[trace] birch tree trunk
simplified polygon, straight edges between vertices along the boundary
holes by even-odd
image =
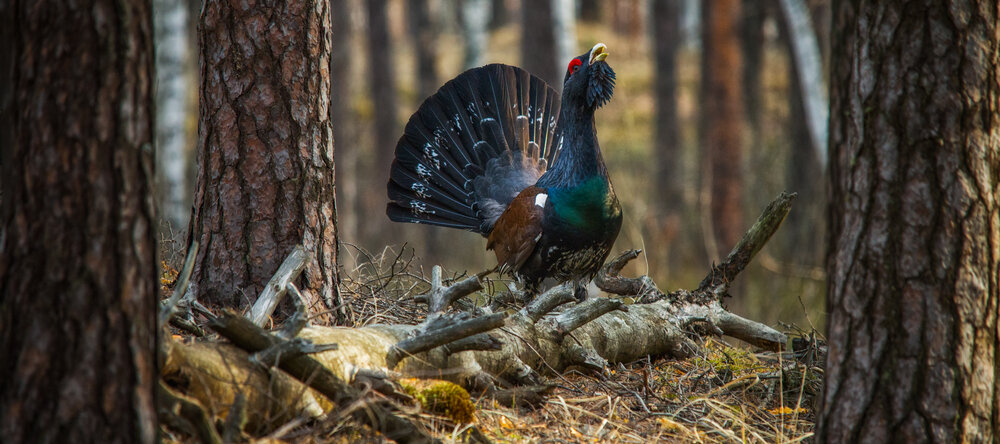
[[[563,72],[570,60],[578,55],[577,41],[575,3],[574,0],[548,0],[552,2],[553,14],[553,26],[556,43],[556,56],[554,62],[556,73]],[[561,81],[556,89],[561,90]]]
[[[826,386],[817,433],[820,442],[988,442],[1000,435],[1000,371],[998,316],[1000,300],[1000,93],[1000,34],[997,2],[988,0],[963,3],[930,1],[901,3],[885,2],[836,4],[832,54],[831,191],[828,272],[829,351],[826,367]]]
[[[192,76],[194,69],[191,51],[188,9],[188,2],[181,0],[155,0],[153,6],[155,11],[154,18],[157,87],[156,98],[156,126],[158,190],[161,214],[175,230],[185,229],[190,215],[190,191],[188,176],[189,147],[195,141],[192,132],[188,130],[188,119],[195,115],[191,98],[191,86],[195,80]]]
[[[337,290],[337,235],[334,178],[334,157],[329,110],[329,61],[332,44],[328,1],[318,0],[236,10],[228,3],[207,2],[201,17],[201,63],[202,73],[198,173],[189,238],[201,243],[189,288],[201,302],[240,308],[254,301],[285,256],[298,244],[302,244],[311,257],[301,283],[316,312],[335,310],[341,321],[346,315]]]
[[[490,17],[490,5],[487,0],[466,0],[461,3],[462,30],[464,37],[464,53],[463,66],[465,70],[484,65],[484,55],[488,36],[486,32]],[[494,4],[503,2],[494,0]],[[495,10],[498,6],[493,6]],[[503,8],[502,4],[499,8]]]
[[[155,216],[152,202],[154,61],[152,15],[148,2],[95,0],[79,2],[0,2],[0,77],[0,161],[4,194],[0,206],[0,420],[0,437],[6,443],[102,442],[153,443],[158,433],[153,389],[158,374],[155,354],[157,283]]]

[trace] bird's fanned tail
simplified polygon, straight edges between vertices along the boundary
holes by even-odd
[[[498,217],[519,192],[535,182],[552,162],[557,141],[556,124],[560,104],[558,94],[542,80],[519,68],[498,64],[468,70],[447,83],[423,103],[410,119],[396,147],[388,188],[387,214],[393,221],[423,223],[465,229],[488,235]]]

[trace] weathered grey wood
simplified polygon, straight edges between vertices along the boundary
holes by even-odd
[[[262,326],[273,313],[278,304],[287,291],[287,285],[295,280],[304,269],[309,260],[309,256],[301,245],[297,245],[287,257],[259,295],[248,314],[248,318],[257,326]]]

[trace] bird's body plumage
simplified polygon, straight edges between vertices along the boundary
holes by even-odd
[[[393,221],[423,223],[471,230],[487,236],[487,248],[495,251],[501,271],[510,272],[534,294],[544,279],[589,281],[604,262],[621,228],[621,209],[602,158],[594,126],[594,111],[610,98],[615,75],[599,55],[603,44],[569,64],[562,100],[552,88],[520,68],[503,65],[490,65],[469,70],[444,85],[436,94],[427,99],[409,121],[397,147],[390,178],[388,214]]]

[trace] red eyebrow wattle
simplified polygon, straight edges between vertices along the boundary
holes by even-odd
[[[569,63],[568,70],[568,71],[572,72],[573,68],[577,66],[579,66],[583,63],[578,59],[574,59]]]

